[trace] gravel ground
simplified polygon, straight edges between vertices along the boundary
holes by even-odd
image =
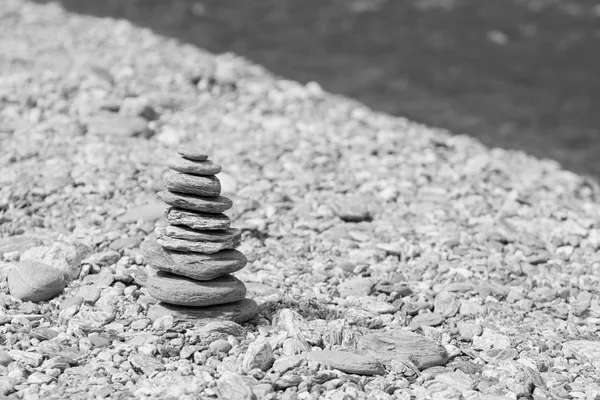
[[[600,302],[598,297],[600,232],[599,189],[594,182],[522,153],[487,148],[467,136],[454,136],[399,118],[377,113],[360,104],[325,93],[316,82],[304,85],[276,78],[262,68],[230,54],[213,55],[119,21],[68,14],[55,5],[5,0],[0,5],[0,229],[0,395],[30,399],[72,398],[379,399],[600,399]],[[260,315],[248,323],[183,319],[162,314],[143,286],[144,261],[138,245],[162,220],[163,205],[157,199],[166,162],[179,143],[197,142],[222,166],[222,191],[233,200],[232,225],[243,230],[241,250],[251,262],[235,276],[247,283],[249,296],[260,304]],[[19,260],[42,260],[73,278],[58,298],[34,303],[9,295],[7,280]]]

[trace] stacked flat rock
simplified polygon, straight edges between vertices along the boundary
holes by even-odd
[[[153,235],[141,245],[145,261],[151,268],[146,285],[150,295],[161,301],[161,313],[192,319],[213,318],[225,318],[240,322],[253,318],[257,313],[257,304],[252,300],[246,298],[246,286],[231,274],[243,268],[247,262],[246,256],[235,249],[240,243],[241,231],[230,227],[230,219],[223,212],[232,207],[232,201],[220,195],[221,187],[216,175],[221,171],[221,167],[209,160],[207,156],[184,148],[178,148],[178,155],[168,162],[169,170],[163,178],[167,190],[158,193],[159,198],[167,204],[166,215],[169,226],[156,228]]]

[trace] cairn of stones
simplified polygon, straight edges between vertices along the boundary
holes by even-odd
[[[246,298],[246,285],[231,274],[243,268],[248,263],[244,254],[234,249],[240,244],[241,230],[230,228],[230,218],[222,213],[232,207],[232,201],[221,195],[220,181],[215,175],[221,171],[221,166],[215,164],[204,154],[180,147],[177,155],[168,162],[169,171],[163,177],[166,189],[158,193],[159,198],[168,205],[165,213],[168,226],[156,226],[153,237],[141,244],[145,260],[151,268],[146,285],[150,295],[159,300],[169,309],[194,316],[223,317],[240,322],[254,317],[256,313],[256,302]]]

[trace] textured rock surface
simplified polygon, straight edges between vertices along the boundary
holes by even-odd
[[[167,165],[172,170],[188,174],[205,176],[218,174],[222,169],[220,165],[216,164],[209,160],[203,161],[194,161],[178,157],[174,157],[168,160]]]
[[[224,214],[216,214],[195,212],[174,208],[168,208],[165,213],[168,222],[173,225],[191,227],[189,228],[200,230],[213,230],[228,229],[230,225],[230,218]]]
[[[198,325],[205,325],[210,322],[216,320],[228,320],[240,323],[253,319],[258,314],[258,305],[251,299],[243,299],[232,303],[215,305],[202,307],[192,307],[180,306],[164,303],[159,303],[151,306],[148,312],[148,317],[154,320],[163,316],[169,315],[180,321],[184,321]]]
[[[232,245],[239,242],[241,239],[241,230],[231,228],[226,230],[200,231],[194,230],[186,227],[170,226],[165,227],[160,227],[155,229],[156,236],[159,238],[171,238],[195,242],[201,242],[205,241],[209,242],[228,243]]]
[[[174,192],[181,193],[190,194],[198,196],[211,197],[219,197],[221,190],[221,186],[218,178],[211,176],[202,176],[186,174],[174,171],[167,171],[163,177],[163,181],[167,189]]]
[[[187,194],[177,194],[166,191],[162,191],[158,193],[160,199],[169,205],[187,210],[210,213],[216,213],[218,214],[231,208],[232,204],[231,200],[221,196],[213,198],[196,196]]]
[[[210,281],[197,281],[184,277],[161,271],[151,274],[148,278],[147,285],[148,291],[153,297],[159,300],[170,304],[188,306],[206,306],[218,304],[224,304],[238,301],[244,298],[246,291],[244,284],[236,278],[230,275],[225,275]]]
[[[222,275],[235,272],[243,268],[247,262],[247,258],[240,252],[236,250],[225,250],[211,254],[185,253],[166,250],[157,244],[155,240],[150,239],[142,243],[141,247],[143,252],[145,261],[151,266],[157,269],[198,280],[210,280]]]
[[[184,158],[189,160],[203,162],[201,161],[206,161],[208,159],[208,155],[196,150],[191,146],[179,146],[177,150],[178,154],[182,156]]]
[[[231,240],[222,242],[201,242],[178,239],[166,236],[158,235],[157,243],[166,249],[181,252],[195,252],[205,254],[212,254],[221,251],[234,248],[238,246],[240,242],[240,238],[233,237]]]
[[[7,278],[9,291],[11,295],[23,301],[28,301],[37,302],[51,299],[60,294],[65,287],[66,283],[65,276],[61,271],[43,263],[32,261],[23,261],[14,265],[9,272]]]
[[[449,359],[446,349],[432,340],[422,335],[405,331],[387,331],[389,332],[372,333],[359,338],[357,344],[357,350],[360,354],[369,355],[385,363],[389,363],[393,360],[402,361],[407,361],[414,364],[418,368],[422,370],[434,366],[445,365]]]

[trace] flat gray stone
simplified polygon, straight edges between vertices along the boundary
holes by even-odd
[[[218,174],[222,169],[220,165],[214,164],[211,160],[201,161],[195,161],[183,158],[173,157],[172,159],[168,160],[167,165],[172,170],[188,174],[205,176]]]
[[[205,161],[208,159],[208,155],[205,154],[200,151],[195,150],[190,148],[187,146],[182,145],[178,147],[177,152],[178,154],[187,159],[197,161]]]
[[[223,230],[201,231],[185,227],[173,226],[168,226],[164,227],[157,227],[155,230],[157,237],[162,238],[167,237],[195,242],[203,242],[201,241],[224,243],[232,243],[230,244],[238,243],[241,239],[241,230],[233,228]]]
[[[230,227],[230,218],[224,214],[216,214],[197,212],[193,212],[181,209],[173,208],[169,208],[166,212],[166,218],[170,224],[178,226],[186,226],[198,230],[215,230],[226,229]]]
[[[342,351],[325,350],[323,351],[313,351],[302,354],[296,357],[302,357],[308,360],[318,361],[319,363],[327,365],[330,368],[337,369],[345,373],[364,375],[381,375],[385,373],[385,370],[380,362],[376,358],[369,356],[356,354]]]
[[[153,201],[143,205],[135,206],[129,209],[123,214],[117,217],[117,221],[125,223],[133,223],[139,220],[149,221],[153,221],[157,220],[161,218],[164,212],[165,207],[163,203],[157,201]]]
[[[157,243],[164,248],[170,250],[182,252],[187,252],[207,254],[212,254],[224,250],[236,248],[240,243],[240,237],[236,237],[224,242],[192,241],[174,238],[167,236],[159,228],[155,228],[155,232],[157,236]]]
[[[377,332],[365,335],[358,339],[357,348],[358,353],[372,356],[384,363],[388,363],[394,360],[411,363],[421,370],[435,366],[443,366],[448,362],[449,357],[445,348],[432,340],[422,335],[407,331],[393,330],[395,331]]]
[[[168,191],[159,191],[157,194],[160,199],[169,205],[175,207],[187,210],[219,214],[231,208],[233,204],[231,200],[223,196],[213,197],[204,197],[187,194],[175,193]]]
[[[220,180],[214,176],[201,176],[181,173],[174,171],[167,171],[163,177],[163,181],[166,187],[169,191],[208,197],[219,197],[221,190]]]
[[[63,291],[66,285],[65,275],[61,270],[53,268],[46,264],[34,261],[21,261],[13,266],[8,272],[7,281],[10,294],[15,297],[23,301],[39,302],[52,299]]]
[[[176,321],[183,321],[192,323],[198,326],[203,326],[216,320],[227,320],[240,323],[253,319],[258,313],[258,305],[253,300],[245,298],[239,301],[226,304],[217,305],[202,307],[192,307],[180,306],[164,303],[163,302],[153,305],[149,308],[147,316],[153,321],[163,316],[168,315],[173,316]]]
[[[155,240],[150,239],[142,243],[141,248],[146,263],[156,269],[202,281],[211,280],[219,276],[235,272],[241,269],[246,265],[247,261],[246,257],[240,252],[236,250],[225,250],[211,254],[185,253],[167,250],[162,248]]]
[[[153,270],[148,278],[147,285],[148,292],[153,297],[159,300],[170,304],[188,306],[205,306],[230,303],[243,299],[246,294],[246,289],[243,283],[236,278],[230,275],[225,275],[210,281],[197,281],[181,276],[172,274],[162,271]]]
[[[37,238],[32,237],[23,235],[15,236],[0,238],[0,256],[6,253],[17,251],[20,255],[26,250],[33,247],[39,246],[43,244],[41,240]]]

